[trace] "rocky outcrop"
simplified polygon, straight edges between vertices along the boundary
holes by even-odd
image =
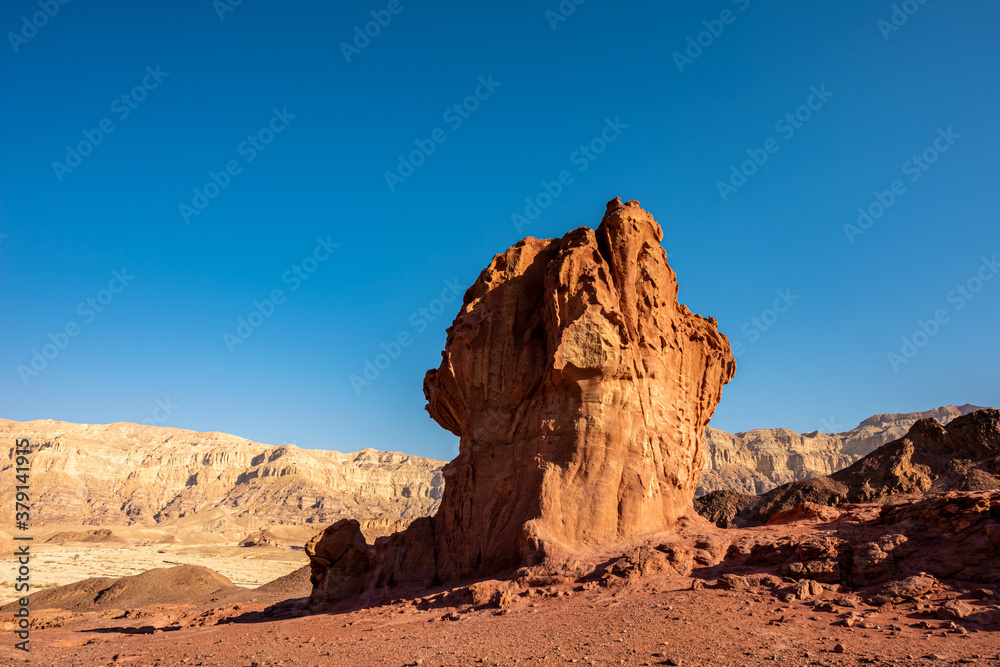
[[[310,560],[312,591],[309,602],[316,605],[328,600],[337,600],[353,596],[362,592],[367,576],[372,568],[372,556],[371,551],[357,521],[345,519],[332,524],[306,544],[305,550]]]
[[[282,547],[280,539],[267,529],[262,529],[247,535],[244,539],[239,542],[237,546],[246,548],[251,547]]]
[[[444,467],[445,487],[440,508],[434,518],[417,520],[407,531],[376,541],[368,588],[408,581],[458,580],[514,568],[668,529],[692,511],[692,498],[704,460],[703,432],[735,367],[728,340],[718,332],[716,320],[695,315],[677,301],[678,285],[661,244],[663,230],[638,202],[611,201],[598,229],[579,228],[558,239],[525,239],[495,257],[466,294],[460,311],[449,331],[441,367],[427,373],[424,384],[428,412],[443,427],[461,437],[459,456]],[[316,588],[333,589],[321,579]]]
[[[706,465],[697,488],[696,496],[723,490],[752,495],[762,494],[782,484],[830,474],[846,467],[883,445],[904,436],[918,420],[931,418],[945,425],[955,418],[984,408],[968,404],[960,406],[947,406],[923,412],[875,415],[865,420],[857,427],[849,431],[829,434],[816,431],[802,434],[786,429],[760,429],[734,434],[709,427],[706,431],[707,454]]]
[[[526,239],[495,258],[469,291],[449,334],[440,368],[427,374],[424,384],[428,412],[440,425],[461,437],[460,454],[444,468],[446,487],[435,523],[437,549],[447,557],[438,565],[446,576],[464,577],[537,561],[548,544],[571,550],[620,541],[667,528],[691,510],[691,500],[703,462],[702,434],[735,367],[728,340],[718,332],[716,322],[691,313],[677,301],[678,284],[661,246],[662,228],[636,203],[613,200],[597,230],[582,227],[557,240]]]
[[[69,531],[59,532],[45,540],[48,543],[59,544],[82,543],[123,543],[126,541],[118,536],[108,529],[97,529],[90,531]]]
[[[415,518],[435,512],[444,485],[440,470],[443,462],[397,453],[365,449],[349,454],[323,450],[307,450],[291,445],[276,447],[221,433],[206,433],[125,423],[92,425],[45,420],[26,422],[0,420],[0,439],[8,448],[8,456],[0,462],[0,501],[12,507],[16,481],[12,472],[14,439],[28,438],[32,447],[32,526],[107,526],[168,527],[177,535],[189,531],[232,543],[259,529],[294,526],[324,525],[349,516],[363,521],[368,535],[386,535],[403,528]]]
[[[918,421],[904,437],[883,446],[849,467],[829,475],[783,485],[758,497],[730,492],[714,492],[696,500],[696,507],[703,516],[723,527],[759,525],[804,503],[834,506],[838,504],[884,502],[895,497],[954,491],[985,491],[1000,489],[1000,410],[990,408],[958,417],[945,426],[931,418]]]
[[[792,511],[774,516],[767,530],[753,529],[726,531],[734,536],[722,568],[729,570],[745,567],[756,572],[770,570],[793,579],[843,585],[882,594],[881,603],[923,596],[942,579],[993,584],[1000,582],[1000,491],[980,492],[955,492],[929,494],[898,503],[843,505],[836,508],[809,503],[800,504]]]

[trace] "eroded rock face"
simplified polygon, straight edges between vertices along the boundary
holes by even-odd
[[[573,550],[620,541],[667,528],[691,510],[695,486],[704,462],[703,432],[735,367],[728,340],[718,332],[715,320],[695,315],[677,301],[678,283],[661,245],[662,229],[637,202],[611,201],[598,229],[579,228],[556,240],[525,239],[493,259],[468,292],[448,336],[441,366],[427,374],[424,384],[428,412],[443,427],[461,437],[460,454],[444,468],[445,490],[435,522],[441,573],[445,576],[467,576],[536,562],[548,546]]]
[[[579,228],[556,240],[525,239],[495,257],[468,291],[448,336],[441,366],[427,373],[424,384],[428,412],[441,426],[461,437],[459,456],[444,467],[445,486],[440,509],[432,519],[417,520],[407,531],[376,541],[369,588],[470,578],[530,565],[672,528],[681,517],[693,513],[692,498],[704,460],[703,434],[722,392],[736,370],[728,339],[718,332],[715,320],[695,315],[677,301],[677,279],[661,246],[662,228],[638,203],[614,199],[597,229]]]

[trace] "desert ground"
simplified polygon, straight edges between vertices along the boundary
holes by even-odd
[[[853,595],[828,590],[813,599],[784,601],[782,589],[727,590],[711,586],[692,591],[692,578],[650,579],[643,585],[612,588],[564,585],[530,588],[501,609],[493,604],[442,605],[438,594],[361,610],[282,618],[302,613],[301,600],[277,604],[238,604],[208,612],[182,606],[147,609],[139,613],[92,613],[65,626],[35,630],[33,638],[36,648],[27,658],[7,645],[0,654],[0,665],[128,666],[272,667],[290,665],[309,667],[376,665],[438,667],[537,665],[675,665],[712,667],[881,665],[885,666],[1000,665],[1000,617],[995,600],[980,600],[974,590],[946,590],[921,602],[872,607]],[[992,623],[941,620],[935,610],[950,597],[960,597]]]

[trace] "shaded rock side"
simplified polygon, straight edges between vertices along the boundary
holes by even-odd
[[[428,372],[423,384],[429,413],[440,425],[461,438],[459,455],[443,469],[445,484],[440,508],[434,518],[417,520],[405,531],[376,541],[368,587],[460,580],[537,564],[567,554],[671,528],[681,517],[693,513],[692,498],[705,457],[702,434],[736,365],[727,338],[718,331],[716,321],[695,315],[677,301],[678,285],[661,244],[662,228],[638,203],[614,199],[597,230],[581,227],[558,239],[524,239],[494,258],[465,295],[463,305],[448,333],[441,367]],[[318,589],[340,590],[318,577]]]
[[[761,496],[753,496],[726,491],[713,492],[697,499],[694,504],[701,514],[721,527],[762,525],[780,513],[788,512],[805,503],[833,506],[845,503],[877,503],[900,497],[957,491],[986,491],[1000,489],[1000,410],[989,408],[956,418],[946,426],[930,418],[918,421],[904,437],[887,444],[848,467],[833,474],[783,485]]]
[[[310,596],[310,602],[316,604],[329,600],[339,600],[359,594],[363,589],[368,574],[372,568],[372,557],[371,550],[362,532],[358,521],[345,519],[332,524],[306,544],[305,551],[310,560],[312,592]]]
[[[747,567],[754,571],[770,570],[787,577],[862,588],[886,583],[881,592],[891,599],[915,598],[924,595],[941,579],[994,585],[1000,581],[1000,491],[952,491],[882,504],[854,504],[832,507],[806,503],[774,516],[766,529],[731,530],[724,534],[736,536],[728,552],[724,569]]]

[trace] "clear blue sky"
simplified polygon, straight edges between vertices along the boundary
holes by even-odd
[[[421,386],[424,371],[436,365],[457,304],[434,301],[470,284],[490,259],[523,236],[551,237],[599,221],[609,198],[637,199],[664,225],[664,246],[679,277],[681,300],[697,313],[714,316],[740,350],[737,377],[726,389],[712,425],[732,431],[781,426],[801,431],[849,428],[870,414],[968,402],[998,406],[1000,282],[988,260],[1000,253],[998,191],[1000,47],[996,38],[1000,7],[993,1],[911,3],[916,13],[893,17],[893,2],[584,2],[562,21],[556,2],[287,2],[247,0],[225,12],[212,0],[68,2],[47,18],[37,1],[11,0],[1,10],[0,80],[4,100],[0,133],[1,415],[16,420],[47,418],[90,423],[151,420],[167,426],[229,432],[264,442],[352,450],[367,446],[451,459],[456,441],[425,416]],[[350,380],[400,334],[409,344],[359,394]],[[236,325],[277,289],[282,300],[243,343]],[[545,206],[519,232],[510,216],[525,213],[527,197]],[[552,201],[537,195],[563,172],[567,183]],[[881,214],[854,231],[860,206]]]

